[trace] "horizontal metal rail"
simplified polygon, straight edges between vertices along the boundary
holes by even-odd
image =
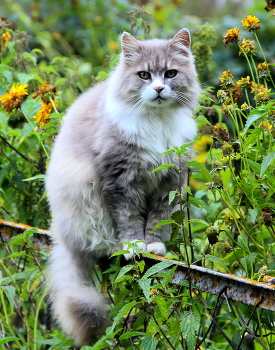
[[[267,283],[257,281],[227,273],[223,273],[195,265],[191,265],[189,266],[179,261],[168,259],[177,265],[177,270],[174,274],[172,282],[178,284],[180,281],[189,280],[200,291],[209,293],[215,295],[219,295],[223,294],[225,298],[231,299],[237,301],[250,305],[256,305],[259,307],[270,310],[275,311],[275,285],[271,285]],[[12,223],[12,222],[0,219],[0,237],[3,242],[8,242],[12,237],[25,231],[32,228],[28,225]],[[51,231],[36,229],[33,235],[33,240],[34,246],[38,249],[50,248],[51,244]],[[167,261],[167,258],[158,256],[154,256],[154,261]]]

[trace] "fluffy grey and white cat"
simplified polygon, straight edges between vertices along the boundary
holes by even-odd
[[[170,163],[177,165],[178,160],[171,154],[162,155],[165,150],[192,140],[196,135],[196,128],[193,113],[200,92],[192,54],[190,50],[190,36],[187,29],[182,29],[171,40],[154,40],[139,41],[125,31],[122,35],[122,52],[118,64],[108,79],[81,95],[68,111],[53,150],[47,177],[48,198],[54,219],[52,226],[54,241],[49,268],[49,286],[53,312],[64,332],[75,339],[77,345],[87,344],[93,336],[100,334],[106,328],[107,318],[106,307],[100,294],[90,283],[89,278],[90,271],[97,258],[110,255],[117,249],[119,242],[145,240],[138,244],[141,249],[164,256],[166,233],[162,227],[152,233],[153,228],[161,220],[169,218],[175,203],[168,204],[168,194],[179,187],[179,173],[174,167],[151,174],[153,169],[163,164]],[[125,258],[132,257],[130,252]]]

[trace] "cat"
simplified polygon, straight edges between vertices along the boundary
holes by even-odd
[[[170,40],[155,39],[140,41],[134,38],[130,33],[124,32],[121,37],[121,54],[118,64],[108,78],[82,94],[70,108],[64,119],[60,132],[56,139],[47,173],[46,187],[50,206],[54,218],[52,223],[53,245],[48,271],[49,294],[54,316],[65,333],[74,339],[77,345],[87,345],[93,337],[103,333],[108,323],[107,310],[103,298],[90,281],[89,274],[98,257],[109,256],[120,247],[119,242],[133,242],[143,240],[137,243],[140,249],[159,255],[166,255],[164,240],[169,239],[169,234],[163,226],[152,232],[156,224],[161,220],[169,218],[176,203],[169,204],[168,195],[170,191],[179,188],[179,171],[174,167],[151,173],[154,168],[167,163],[179,166],[177,158],[169,153],[162,155],[169,148],[194,140],[197,131],[193,113],[197,105],[200,91],[193,57],[190,47],[190,35],[188,29],[182,29]],[[181,161],[182,174],[186,177],[186,159]],[[125,257],[130,260],[134,251],[129,250]],[[123,248],[128,249],[124,243]]]

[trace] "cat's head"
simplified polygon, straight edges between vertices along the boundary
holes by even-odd
[[[137,108],[144,106],[149,108],[178,107],[185,106],[192,110],[196,107],[197,99],[200,90],[197,81],[197,76],[194,64],[194,60],[190,48],[190,35],[188,29],[181,29],[171,40],[163,40],[157,39],[142,41],[136,40],[133,36],[126,32],[123,33],[121,38],[122,48],[121,58],[117,68],[120,78],[117,82],[117,96],[130,105],[136,105]]]

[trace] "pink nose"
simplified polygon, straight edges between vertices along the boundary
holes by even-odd
[[[165,88],[163,87],[155,87],[154,89],[159,93]]]

